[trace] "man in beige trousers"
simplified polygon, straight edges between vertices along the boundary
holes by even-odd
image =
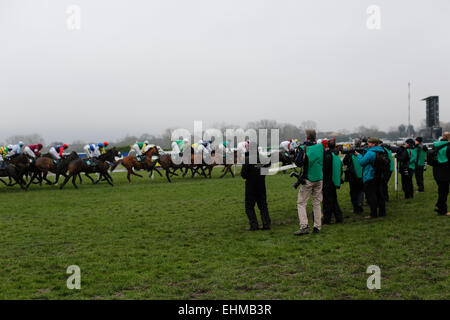
[[[308,226],[308,219],[306,209],[307,203],[311,195],[314,215],[314,226],[313,233],[320,233],[322,221],[321,203],[323,198],[322,194],[323,178],[323,168],[325,152],[323,145],[316,143],[316,134],[315,130],[306,130],[306,142],[299,148],[295,163],[298,167],[303,167],[302,184],[298,194],[298,214],[300,222],[300,229],[293,234],[298,235],[304,235],[309,233]]]

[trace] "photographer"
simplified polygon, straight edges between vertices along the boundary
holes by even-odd
[[[406,139],[404,146],[397,148],[393,148],[392,151],[397,152],[395,156],[399,161],[399,171],[401,175],[402,187],[405,196],[403,197],[406,199],[412,199],[414,195],[413,182],[412,178],[414,174],[414,172],[416,161],[417,151],[414,147],[414,139]]]
[[[340,188],[342,171],[342,162],[338,156],[339,152],[336,148],[336,139],[334,138],[328,141],[328,147],[325,152],[325,156],[323,168],[323,224],[330,224],[332,215],[335,215],[335,223],[343,223],[343,214],[338,203],[337,192],[337,188]]]
[[[242,167],[241,175],[245,180],[245,210],[249,220],[250,226],[247,230],[250,231],[255,231],[259,229],[258,222],[254,208],[256,203],[260,211],[262,223],[263,225],[262,230],[270,230],[271,222],[268,210],[266,193],[265,176],[261,174],[261,169],[262,165],[250,163],[250,153],[256,153],[257,157],[256,158],[257,163],[260,163],[260,158],[257,144],[254,142],[249,142],[249,150],[245,154],[245,162]]]
[[[415,147],[417,151],[417,154],[415,166],[415,173],[416,181],[418,188],[418,192],[424,192],[424,178],[423,178],[425,163],[426,156],[428,151],[427,147],[423,145],[423,138],[418,136],[415,140]]]
[[[443,215],[450,216],[450,212],[448,212],[447,204],[447,200],[449,192],[450,174],[450,132],[445,132],[441,141],[434,143],[432,149],[428,152],[427,161],[433,168],[433,175],[436,182],[438,186],[438,200],[436,206],[436,210],[439,215]]]
[[[355,153],[361,166],[363,167],[363,180],[366,197],[370,207],[370,216],[366,216],[366,219],[381,217],[386,215],[385,202],[385,198],[383,192],[383,184],[382,179],[379,174],[375,169],[377,157],[377,153],[385,153],[385,151],[380,145],[379,147],[380,140],[376,138],[368,138],[368,148],[364,156],[358,152]]]
[[[321,222],[322,214],[321,210],[323,178],[324,148],[322,144],[316,144],[316,134],[315,130],[306,130],[306,141],[298,150],[297,156],[295,160],[296,167],[303,167],[302,184],[298,193],[298,213],[300,224],[300,229],[293,234],[298,235],[309,234],[308,225],[308,220],[306,208],[309,198],[312,194],[312,201],[314,217],[314,226],[313,233],[319,233],[321,228]]]
[[[345,155],[342,163],[346,166],[345,175],[345,181],[349,182],[350,190],[350,196],[351,202],[353,206],[353,213],[363,213],[363,193],[364,187],[362,178],[363,170],[362,166],[360,165],[356,155],[354,151],[359,149],[363,154],[363,150],[361,150],[361,140],[356,138],[354,142],[355,148],[348,150],[343,151]]]
[[[381,146],[386,152],[390,161],[390,166],[389,171],[385,173],[382,180],[383,186],[383,192],[385,199],[386,202],[390,201],[389,200],[389,181],[391,177],[394,170],[394,161],[392,155],[391,146],[383,144],[381,141]]]

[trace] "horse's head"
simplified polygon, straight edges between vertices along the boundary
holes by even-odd
[[[114,147],[108,151],[111,152],[112,156],[115,157],[122,157],[122,156],[121,152],[116,149],[116,147]]]
[[[72,151],[67,158],[70,160],[74,160],[80,157],[78,155],[77,152],[73,151]]]
[[[156,145],[152,145],[154,146],[147,146],[146,148],[147,150],[143,153],[146,155],[159,155],[159,151]]]

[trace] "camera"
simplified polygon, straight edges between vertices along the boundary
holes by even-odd
[[[365,153],[366,149],[367,148],[360,146],[362,147],[345,147],[345,145],[342,149],[342,153],[345,154],[355,154],[353,153],[357,152],[361,154]]]
[[[299,175],[298,173],[294,172],[293,171],[290,175],[290,177],[296,177],[297,179],[297,181],[292,185],[296,190],[300,185],[304,185],[306,182],[306,180],[303,174]]]

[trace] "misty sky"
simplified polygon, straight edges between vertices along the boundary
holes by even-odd
[[[0,141],[14,134],[41,133],[47,142],[58,140],[70,142],[75,139],[94,141],[119,138],[127,134],[160,133],[167,127],[193,129],[193,120],[203,120],[206,127],[221,122],[242,125],[249,121],[267,119],[298,124],[305,120],[316,120],[320,130],[353,129],[360,125],[375,125],[384,130],[407,121],[407,82],[412,81],[412,123],[417,126],[425,116],[425,103],[419,99],[432,95],[440,95],[441,121],[450,121],[450,1],[446,0],[317,0],[313,1],[287,0],[70,0],[0,0]],[[381,30],[369,30],[366,24],[368,7],[374,4],[381,8]],[[73,4],[81,8],[81,30],[69,30],[66,24],[69,17],[65,9]]]

